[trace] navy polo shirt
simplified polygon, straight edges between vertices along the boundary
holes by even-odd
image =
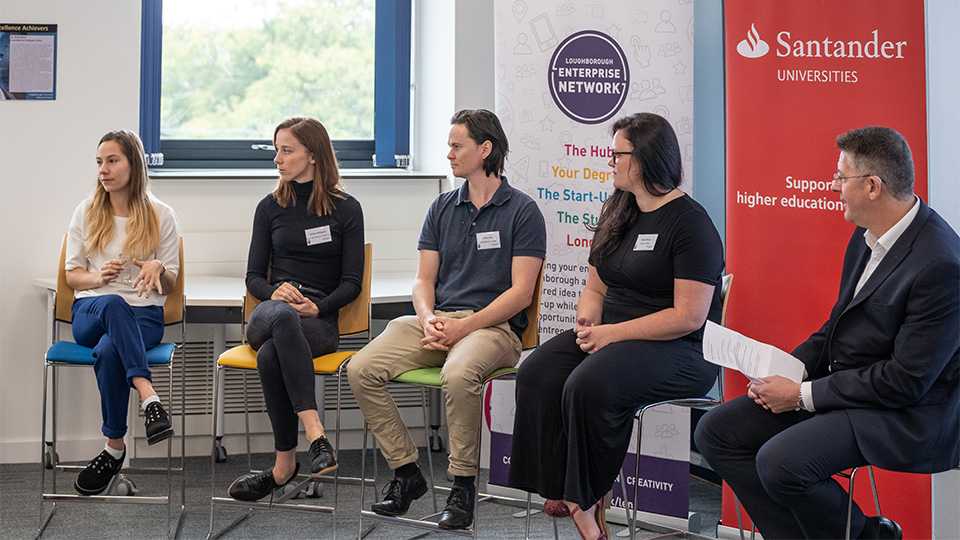
[[[544,219],[535,201],[526,194],[511,187],[502,175],[500,185],[489,202],[478,210],[469,200],[468,183],[464,183],[460,189],[441,194],[432,203],[426,216],[418,243],[418,250],[438,251],[440,263],[435,290],[435,309],[445,311],[468,310],[480,311],[512,285],[512,258],[519,256],[545,258],[546,236]],[[510,327],[519,332],[527,327],[526,314],[522,311],[509,319]]]

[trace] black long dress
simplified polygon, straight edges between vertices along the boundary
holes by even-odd
[[[556,336],[533,352],[520,366],[516,387],[517,401],[508,485],[552,499],[562,499],[579,504],[585,511],[610,490],[628,449],[635,411],[643,404],[666,399],[704,395],[713,386],[718,368],[702,359],[702,328],[690,334],[670,341],[631,340],[611,343],[590,356],[579,349],[572,329]],[[720,285],[724,265],[722,242],[706,211],[689,196],[682,196],[649,213],[642,213],[626,234],[620,246],[598,266],[597,273],[608,289],[603,304],[602,323],[607,324],[638,318],[673,306],[675,278],[717,285],[707,319],[720,323]],[[641,249],[652,242],[653,249]]]

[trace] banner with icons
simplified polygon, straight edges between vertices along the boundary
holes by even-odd
[[[693,0],[652,0],[641,3],[632,0],[548,2],[544,0],[499,0],[495,4],[496,110],[511,144],[505,173],[511,184],[533,197],[546,217],[547,251],[539,327],[542,342],[575,325],[577,302],[588,275],[588,256],[593,234],[587,227],[597,224],[601,206],[613,189],[610,161],[612,140],[610,127],[615,119],[637,112],[654,112],[668,119],[678,135],[684,160],[685,179],[682,188],[691,193],[693,126]],[[687,519],[689,416],[687,411],[664,410],[655,424],[644,422],[652,437],[644,442],[644,457],[658,462],[641,467],[652,475],[640,484],[641,498],[651,510]],[[492,426],[491,483],[505,485],[508,471],[514,406],[512,383],[496,382],[488,393],[488,426]],[[634,457],[627,457],[632,471]]]
[[[924,0],[840,0],[816,7],[806,0],[728,0],[724,2],[727,136],[726,245],[728,271],[736,275],[735,293],[727,314],[727,326],[789,352],[824,324],[836,299],[844,250],[855,226],[844,219],[844,205],[830,187],[839,156],[835,136],[851,129],[872,125],[889,126],[904,135],[912,150],[916,172],[916,194],[927,199],[926,94]],[[931,537],[930,478],[924,475],[899,475],[878,470],[877,482],[883,501],[883,514],[899,522],[908,537]],[[737,524],[732,493],[725,486],[722,523],[735,528]],[[746,379],[727,370],[727,399],[745,392]],[[858,501],[864,509],[873,508],[867,481],[858,481]]]

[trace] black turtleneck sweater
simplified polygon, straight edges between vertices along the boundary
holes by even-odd
[[[338,310],[357,297],[360,293],[364,258],[364,231],[362,210],[358,201],[348,194],[341,192],[345,199],[333,197],[334,211],[324,216],[308,213],[307,208],[313,183],[294,183],[295,204],[286,208],[280,206],[271,193],[261,200],[255,212],[245,285],[253,296],[261,300],[267,300],[282,282],[295,282],[320,292],[304,293],[316,303],[321,318],[332,318],[335,322]]]

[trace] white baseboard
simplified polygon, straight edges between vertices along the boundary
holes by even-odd
[[[740,540],[741,537],[739,528],[722,525],[717,525],[717,536],[718,540],[724,539],[731,540]],[[749,529],[744,531],[744,540],[751,540],[751,532]],[[758,531],[753,538],[753,540],[762,540],[762,536]]]

